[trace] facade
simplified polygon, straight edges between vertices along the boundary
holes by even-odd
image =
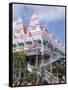
[[[41,27],[40,23],[39,22],[38,18],[36,14],[33,14],[31,18],[30,17],[30,21],[28,27],[26,27],[22,24],[24,23],[22,19],[23,18],[19,18],[16,22],[13,23],[13,53],[21,51],[25,51],[26,52],[26,56],[27,70],[30,72],[32,72],[33,69],[37,69],[37,71],[36,71],[38,77],[37,78],[35,78],[39,81],[39,80],[38,76],[39,77],[41,78],[42,82],[46,81],[49,84],[64,83],[65,83],[65,77],[63,73],[66,70],[64,69],[61,76],[60,74],[61,77],[62,75],[62,78],[59,77],[59,74],[57,71],[56,66],[57,68],[57,63],[60,63],[61,66],[62,62],[64,66],[65,64],[65,46],[60,43],[55,36],[53,36],[49,31],[48,33],[48,28],[46,27]],[[61,72],[59,73],[61,74]],[[64,80],[63,78],[64,76]]]

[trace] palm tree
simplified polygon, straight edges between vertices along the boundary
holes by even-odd
[[[20,70],[18,72],[19,73],[19,76],[18,79],[21,84],[21,79],[22,77],[21,77],[21,74],[22,74],[22,69],[25,69],[26,68],[26,59],[25,59],[26,54],[25,53],[24,51],[17,52],[13,53],[13,70],[14,68],[18,68]],[[24,71],[26,71],[24,70]],[[24,73],[24,74],[26,74]],[[15,72],[16,73],[16,72]],[[24,76],[25,76],[25,75]]]

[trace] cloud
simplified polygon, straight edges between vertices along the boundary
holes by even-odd
[[[48,6],[41,6],[39,7],[35,7],[34,10],[37,14],[40,21],[43,21],[47,23],[50,22],[52,22],[64,19],[65,17],[65,8],[64,7],[60,7]]]
[[[65,19],[65,7],[61,7],[51,6],[45,6],[31,5],[18,4],[14,4],[13,9],[13,19],[18,18],[21,16],[25,16],[24,19],[26,16],[27,19],[31,17],[30,16],[34,13],[36,13],[38,17],[39,21],[45,23],[54,22]]]
[[[26,5],[22,4],[14,4],[13,7],[13,29],[15,25],[15,21],[19,19],[18,18],[22,16],[24,20],[23,19],[23,24],[27,26],[28,26],[30,18],[34,12],[35,13],[36,13],[40,22],[40,25],[43,26],[48,26],[48,29],[53,32],[55,33],[55,35],[59,37],[61,41],[62,39],[64,42],[64,37],[65,27],[65,23],[64,25],[65,21],[64,23],[65,17],[65,7],[61,7],[51,6],[44,6],[32,5],[28,5],[24,4]],[[60,31],[59,33],[57,32],[61,30],[61,31],[62,31],[62,36]],[[56,23],[57,22],[59,23]]]
[[[22,16],[22,12],[24,9],[24,5],[20,4],[13,4],[13,21],[15,21],[20,17]]]

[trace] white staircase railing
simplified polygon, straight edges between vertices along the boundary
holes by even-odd
[[[51,61],[50,59],[46,60],[44,60],[44,64],[42,65],[41,63],[40,67],[50,65],[48,64],[54,63],[54,62],[59,60],[60,56],[61,55],[58,55],[56,56],[52,58],[51,57]]]
[[[45,70],[45,80],[48,80],[48,83],[58,83],[58,78],[51,73],[45,69],[44,72]]]
[[[51,73],[45,69],[44,72],[45,72],[44,77],[45,80],[49,83],[58,83],[58,81],[57,77],[56,77]],[[29,64],[28,65],[28,71],[32,72],[32,69],[35,68],[35,67]],[[37,71],[37,74],[41,76],[41,69]]]

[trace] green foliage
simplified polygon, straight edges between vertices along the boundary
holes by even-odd
[[[12,66],[17,67],[22,67],[22,64],[24,67],[25,63],[25,59],[26,61],[25,55],[26,55],[22,50],[21,52],[17,52],[13,53],[13,63],[14,65]]]

